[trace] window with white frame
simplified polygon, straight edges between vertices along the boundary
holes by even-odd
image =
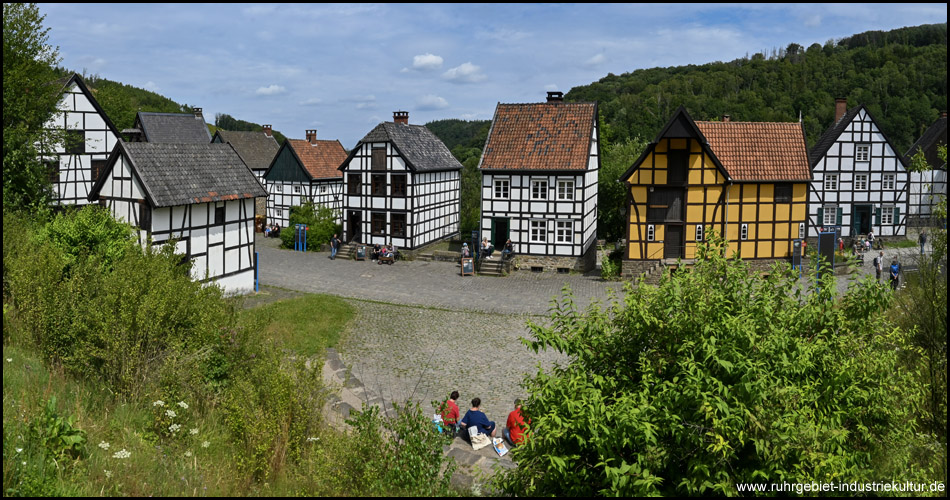
[[[703,241],[703,225],[696,225],[696,229],[695,238],[697,242],[699,242]]]
[[[826,175],[824,178],[824,190],[837,190],[838,182],[838,175],[834,174],[830,175]]]
[[[320,188],[320,193],[325,193],[327,189],[327,186],[325,185],[321,185]]]
[[[855,161],[861,162],[865,162],[869,161],[870,145],[868,144],[857,144],[855,150]]]
[[[854,181],[854,189],[863,191],[868,189],[868,174],[856,174]]]
[[[894,222],[894,212],[895,206],[882,206],[881,223],[883,225],[892,225]]]
[[[882,178],[882,189],[891,190],[895,189],[895,174],[884,174]]]
[[[301,191],[301,189],[299,185],[295,185],[294,184],[293,189],[294,194],[299,194]]]
[[[509,199],[510,195],[510,179],[494,179],[494,199]]]
[[[276,215],[278,218],[282,218],[283,216],[283,209],[276,209]]]
[[[282,193],[282,185],[278,184],[276,184],[274,185],[275,189],[275,192],[278,193]]]
[[[655,241],[655,226],[651,224],[647,226],[647,241]]]
[[[548,184],[547,180],[531,180],[531,199],[547,199]]]
[[[740,239],[743,240],[747,240],[748,238],[748,224],[741,224],[740,235]]]
[[[823,207],[822,226],[833,226],[836,224],[837,214],[837,205],[827,205]]]
[[[556,241],[559,243],[573,243],[573,225],[572,221],[556,221]]]
[[[574,180],[557,180],[557,200],[574,200]]]
[[[530,241],[537,243],[542,243],[546,242],[546,235],[547,225],[546,221],[542,220],[532,220],[530,227]]]
[[[805,224],[803,223],[799,223],[799,230],[798,234],[799,234],[798,238],[800,239],[804,239],[805,237]]]

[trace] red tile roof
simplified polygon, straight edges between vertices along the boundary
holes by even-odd
[[[593,130],[596,119],[596,107],[594,103],[547,102],[532,104],[498,104],[480,164],[480,169],[515,170],[587,170]]]
[[[347,157],[346,151],[338,140],[317,140],[314,145],[305,140],[287,139],[290,146],[299,158],[310,175],[315,179],[339,178],[343,177],[343,172],[338,169]]]
[[[810,166],[801,123],[741,122],[722,122],[696,121],[695,123],[707,140],[710,148],[733,179],[737,181],[811,181]]]

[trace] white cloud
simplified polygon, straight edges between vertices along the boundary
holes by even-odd
[[[284,87],[274,84],[267,87],[261,87],[257,89],[255,93],[258,95],[262,95],[266,96],[283,94],[287,91]]]
[[[607,59],[603,52],[592,57],[585,61],[584,65],[588,67],[594,67],[604,63]]]
[[[454,83],[476,83],[484,80],[488,77],[481,72],[481,68],[468,62],[451,69],[443,73],[442,77],[447,80]]]
[[[372,109],[376,107],[376,100],[375,95],[367,95],[363,96],[354,96],[344,100],[347,101],[356,103],[356,109]]]
[[[299,105],[304,106],[318,105],[323,103],[323,100],[319,98],[313,97],[300,102]]]
[[[150,91],[154,92],[158,92],[160,91],[160,87],[154,82],[150,80],[144,84],[143,83],[143,88]]]
[[[417,109],[422,110],[433,110],[444,109],[448,107],[449,103],[443,98],[435,95],[429,94],[418,99],[417,104]]]
[[[822,17],[818,14],[814,14],[814,15],[807,17],[804,22],[805,26],[812,27],[816,27],[821,25]]]
[[[426,53],[427,54],[413,56],[413,69],[426,71],[440,69],[443,63],[443,58],[437,55]]]

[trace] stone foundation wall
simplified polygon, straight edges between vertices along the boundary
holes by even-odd
[[[586,272],[595,268],[596,264],[597,249],[595,245],[591,245],[588,250],[582,257],[560,256],[545,256],[521,254],[516,254],[514,266],[516,270],[523,271],[531,271],[533,267],[539,267],[543,268],[543,272],[556,272],[560,269],[567,269],[578,272]]]
[[[653,269],[659,262],[658,260],[628,260],[624,259],[621,264],[621,278],[624,279],[637,280],[640,276],[640,275]]]

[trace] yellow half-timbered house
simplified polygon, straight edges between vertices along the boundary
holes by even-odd
[[[628,188],[628,235],[623,274],[634,277],[658,264],[689,263],[696,255],[697,246],[706,239],[713,228],[727,239],[729,255],[737,251],[741,258],[768,263],[777,260],[787,261],[791,256],[792,240],[805,237],[808,184],[811,178],[803,129],[801,123],[733,122],[725,115],[722,121],[694,121],[681,106],[657,137],[622,177]]]

